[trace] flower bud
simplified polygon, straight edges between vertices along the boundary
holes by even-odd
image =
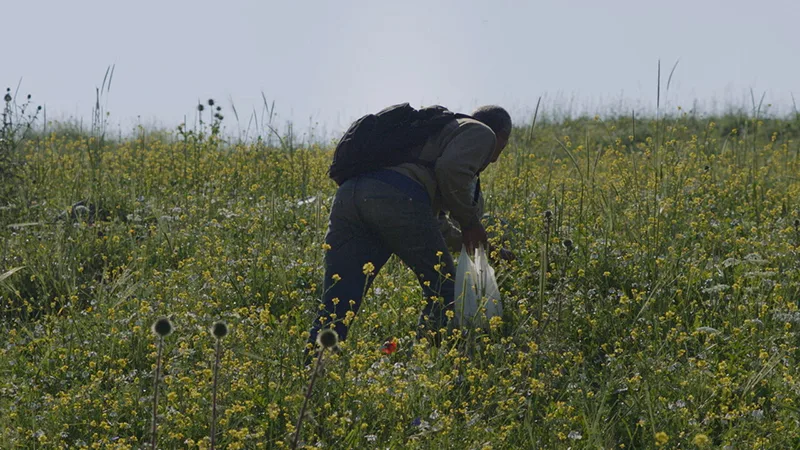
[[[228,333],[228,328],[225,323],[220,321],[221,322],[215,322],[212,326],[212,335],[217,339],[221,339],[225,337]]]
[[[338,343],[338,334],[333,330],[328,328],[319,332],[317,339],[318,344],[327,349],[335,347]]]
[[[165,337],[172,333],[173,329],[173,325],[169,319],[165,317],[160,318],[153,324],[152,329],[154,333],[161,337]]]

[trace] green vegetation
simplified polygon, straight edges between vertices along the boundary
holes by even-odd
[[[800,337],[800,179],[800,119],[737,115],[703,119],[680,111],[668,118],[546,120],[516,129],[503,156],[483,177],[488,212],[497,217],[519,259],[496,264],[506,316],[464,339],[452,336],[437,349],[410,336],[423,301],[416,279],[394,257],[379,275],[339,352],[326,354],[302,423],[301,445],[323,448],[607,448],[797,448],[800,444]],[[225,141],[213,108],[205,108],[206,123],[168,134],[139,129],[134,137],[115,141],[98,132],[37,131],[7,151],[15,181],[0,203],[0,448],[140,448],[149,446],[159,339],[150,328],[159,317],[170,317],[175,331],[163,338],[157,436],[160,448],[209,448],[213,390],[216,386],[216,445],[220,448],[290,448],[311,374],[303,365],[302,347],[320,296],[324,234],[334,183],[325,176],[332,152],[330,146],[296,146],[289,138],[274,146],[261,139],[241,143]],[[209,328],[218,320],[229,325],[222,353]],[[396,337],[398,351],[386,356],[379,347]]]

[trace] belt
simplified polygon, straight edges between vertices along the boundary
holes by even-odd
[[[430,205],[430,198],[426,190],[421,184],[406,176],[398,172],[388,169],[379,170],[363,174],[362,176],[378,180],[394,187],[409,195],[415,201],[423,202]]]

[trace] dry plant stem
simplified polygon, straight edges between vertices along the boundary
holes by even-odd
[[[300,432],[308,401],[311,395],[313,387],[315,383],[325,349],[323,346],[320,350],[308,388],[299,416],[293,440],[292,449],[296,449],[298,444]]]
[[[545,306],[545,298],[546,276],[549,264],[548,259],[549,248],[550,230],[551,222],[549,218],[545,220],[545,241],[542,247],[542,251],[540,259],[540,269],[539,292],[539,322],[543,321],[543,314]]]
[[[211,450],[214,450],[215,446],[216,438],[217,403],[218,375],[221,356],[221,340],[217,338],[216,347],[216,353],[214,369],[212,404],[212,418],[210,430],[210,446]]]
[[[152,419],[151,442],[151,448],[156,450],[157,434],[157,417],[158,395],[158,381],[160,377],[161,361],[163,346],[163,337],[160,337],[159,340],[157,362],[156,372],[154,378],[153,392],[154,392]]]

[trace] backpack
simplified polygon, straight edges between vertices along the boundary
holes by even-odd
[[[340,185],[350,178],[368,172],[408,162],[415,162],[431,167],[435,162],[419,160],[419,153],[426,140],[454,119],[471,116],[452,112],[439,105],[416,109],[405,103],[400,103],[386,108],[377,113],[365,115],[353,122],[338,143],[334,152],[333,160],[328,170],[328,176]]]

